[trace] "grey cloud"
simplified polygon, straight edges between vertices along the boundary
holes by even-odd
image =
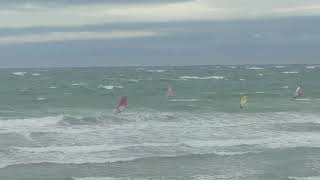
[[[103,31],[114,29],[128,29],[132,30],[137,29],[167,31],[169,36],[133,39],[101,40],[68,41],[64,42],[4,46],[0,46],[0,65],[5,66],[88,66],[141,65],[179,65],[202,64],[275,64],[281,63],[285,64],[296,63],[319,63],[320,53],[318,49],[320,42],[317,38],[308,38],[314,36],[318,37],[320,33],[319,17],[297,17],[295,18],[233,21],[215,22],[200,22],[160,23],[130,24],[120,24],[82,27],[77,30]],[[50,29],[32,29],[33,33],[40,31],[50,31]],[[60,29],[60,31],[76,31],[77,29],[72,29]],[[254,36],[260,34],[258,39]],[[19,32],[22,33],[32,33],[30,32]]]
[[[99,3],[108,4],[137,4],[142,3],[146,4],[165,3],[182,2],[187,1],[193,1],[191,0],[0,0],[0,6],[5,7],[3,6],[18,5],[29,4],[54,5],[71,5],[90,4],[95,4]]]

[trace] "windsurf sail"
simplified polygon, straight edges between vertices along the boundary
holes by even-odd
[[[294,98],[300,97],[302,93],[301,90],[301,86],[298,86],[295,92],[295,94]]]
[[[247,96],[243,96],[240,103],[240,108],[242,109],[246,107],[247,105]]]
[[[117,113],[120,113],[126,110],[127,106],[127,97],[126,96],[122,96],[120,99],[119,103],[118,101],[117,110],[116,108]]]
[[[167,97],[172,97],[173,95],[173,90],[170,86],[167,91]]]

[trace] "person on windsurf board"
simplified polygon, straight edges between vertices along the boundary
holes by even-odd
[[[296,98],[301,96],[302,94],[302,92],[301,87],[302,89],[301,85],[299,85],[296,90],[295,93],[294,97],[292,98]]]
[[[167,94],[166,93],[167,97],[172,97],[173,95],[173,89],[170,87],[168,87]]]
[[[247,96],[243,96],[240,103],[240,108],[242,109],[246,109],[247,105]]]
[[[127,97],[126,96],[122,96],[120,99],[116,108],[116,113],[120,113],[126,110],[127,106]]]

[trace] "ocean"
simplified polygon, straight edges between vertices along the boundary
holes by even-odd
[[[7,69],[0,69],[0,179],[7,180],[163,180],[169,179],[180,180],[320,180],[320,65],[244,65],[242,66],[196,66],[172,67],[63,68]],[[120,114],[115,114],[114,110],[121,96],[127,96],[128,106],[126,111]],[[241,96],[249,96],[246,110],[239,108]],[[296,99],[292,98],[298,85],[302,85],[302,96]],[[172,87],[174,96],[166,97],[167,87]]]

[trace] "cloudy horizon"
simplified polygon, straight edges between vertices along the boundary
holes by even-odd
[[[230,0],[134,0],[113,0],[109,1],[97,0],[58,0],[53,2],[48,0],[0,0],[0,67],[51,67],[74,66],[111,66],[154,65],[233,64],[312,64],[319,63],[320,53],[317,48],[320,44],[320,27],[318,23],[320,19],[320,2],[315,0],[297,1],[299,0],[267,1],[243,0],[235,2]]]

